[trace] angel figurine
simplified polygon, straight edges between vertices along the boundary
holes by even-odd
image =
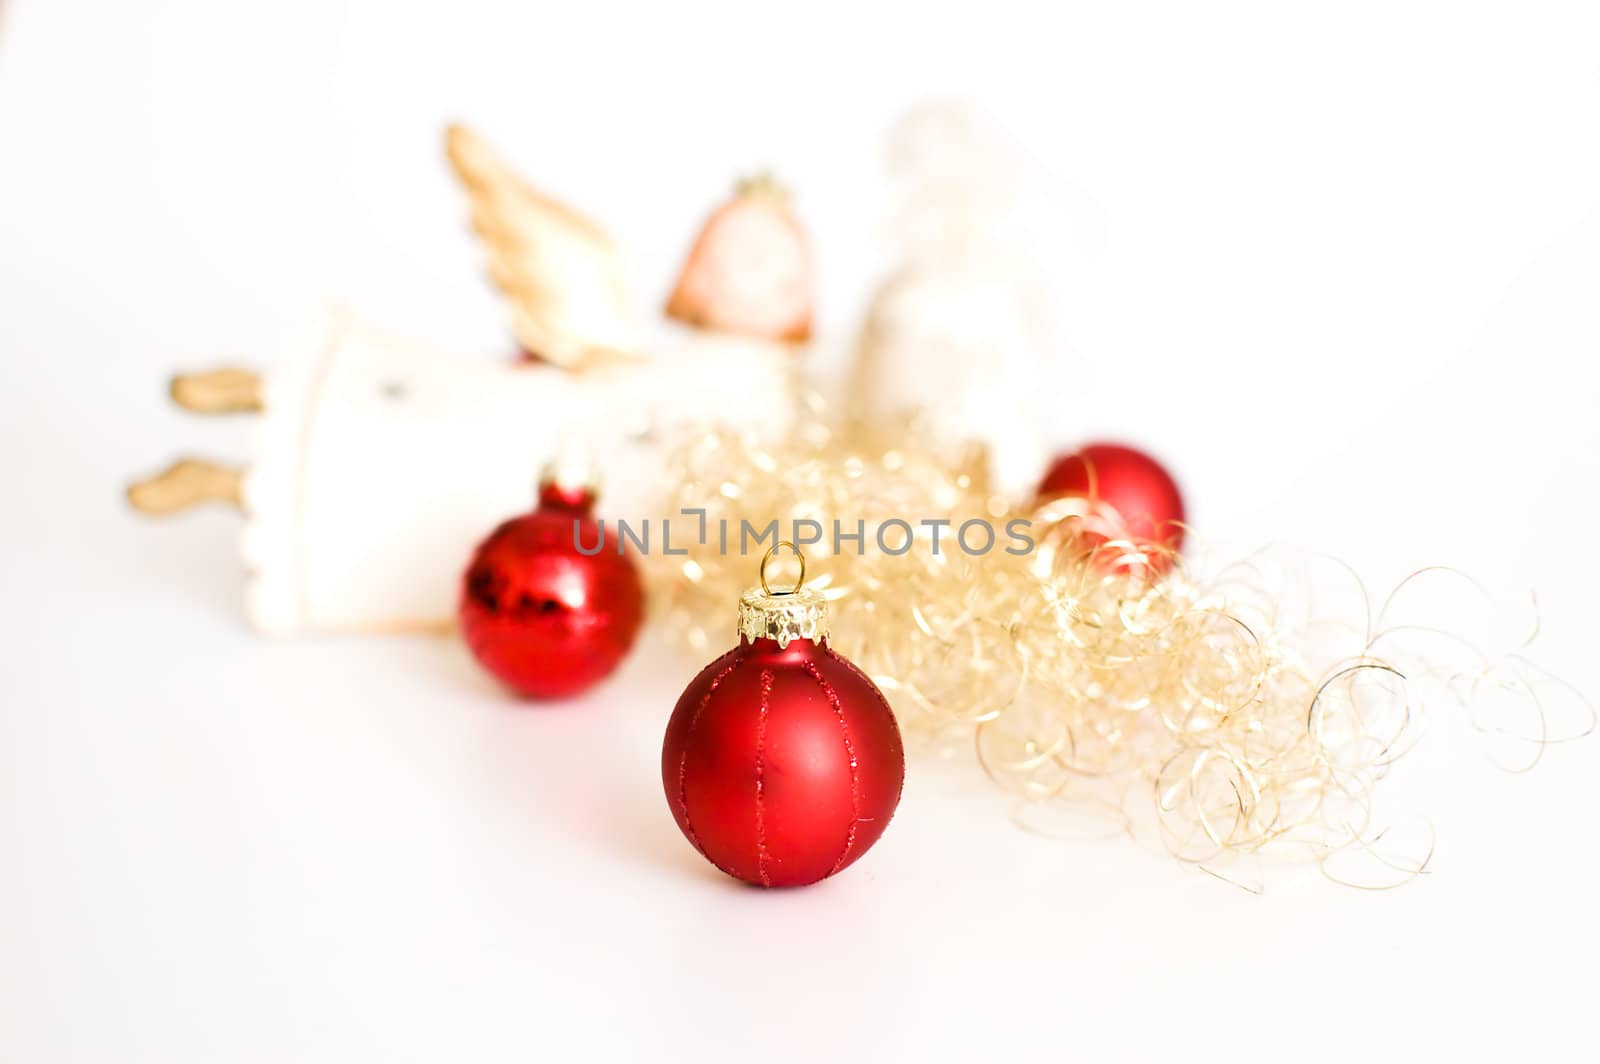
[[[469,196],[472,221],[488,252],[489,274],[508,300],[515,337],[533,358],[505,364],[463,360],[390,337],[336,310],[286,342],[266,373],[233,369],[175,378],[173,399],[200,414],[251,413],[260,417],[254,456],[246,470],[189,458],[129,488],[130,503],[148,514],[174,513],[206,500],[229,503],[246,513],[241,549],[249,574],[246,612],[267,633],[436,629],[450,625],[461,567],[475,541],[497,521],[529,507],[538,468],[556,455],[579,456],[602,479],[605,513],[638,520],[655,514],[673,441],[711,421],[761,434],[782,432],[790,419],[794,283],[786,272],[752,295],[761,304],[727,327],[726,291],[717,284],[690,285],[710,328],[671,339],[651,335],[623,291],[620,252],[602,227],[522,181],[472,131],[456,126],[446,133],[447,156]],[[762,335],[785,298],[783,337]]]
[[[947,438],[978,440],[986,445],[994,484],[1013,494],[1031,487],[1043,473],[1052,431],[1044,398],[1050,391],[1049,362],[1061,349],[1058,325],[1062,249],[1073,245],[1079,210],[1068,190],[988,119],[964,105],[938,103],[915,109],[891,133],[888,162],[898,195],[892,234],[899,249],[898,264],[874,295],[859,338],[850,395],[854,415],[875,420],[916,414]]]

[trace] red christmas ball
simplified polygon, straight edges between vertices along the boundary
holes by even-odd
[[[681,695],[668,724],[662,754],[663,783],[671,810],[685,836],[709,861],[732,877],[763,887],[803,886],[837,873],[857,860],[881,835],[897,807],[904,778],[904,752],[898,726],[882,694],[860,670],[827,646],[822,596],[798,590],[787,595],[749,591],[741,602],[741,643],[702,670]]]
[[[588,488],[563,487],[548,477],[541,483],[537,509],[502,523],[477,547],[463,577],[458,613],[465,641],[483,667],[516,692],[531,699],[556,699],[582,692],[610,673],[630,649],[640,626],[643,609],[641,582],[633,560],[614,542],[605,542],[593,515],[594,493]],[[586,550],[604,544],[591,556],[577,549],[580,542]]]
[[[1182,497],[1172,476],[1158,461],[1138,449],[1113,443],[1092,443],[1054,461],[1036,491],[1040,501],[1063,497],[1083,498],[1088,504],[1097,528],[1086,534],[1100,541],[1118,537],[1176,552],[1183,542],[1185,513]],[[1156,563],[1166,560],[1158,555]]]

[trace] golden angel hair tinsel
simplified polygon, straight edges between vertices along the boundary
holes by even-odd
[[[739,553],[739,528],[812,519],[827,530],[808,586],[823,589],[833,606],[831,643],[883,688],[912,747],[939,753],[969,747],[992,780],[1018,795],[1015,819],[1052,837],[1124,833],[1158,842],[1176,858],[1251,891],[1262,889],[1262,857],[1310,859],[1335,881],[1372,890],[1397,886],[1425,871],[1433,850],[1432,827],[1418,819],[1395,825],[1379,820],[1374,793],[1390,766],[1415,741],[1423,702],[1444,698],[1460,706],[1506,768],[1529,769],[1547,745],[1587,734],[1596,724],[1593,705],[1522,658],[1483,651],[1504,611],[1462,576],[1443,569],[1415,573],[1374,612],[1355,575],[1332,560],[1268,550],[1201,577],[1184,558],[1157,559],[1125,540],[1091,547],[1083,532],[1112,528],[1116,515],[1090,512],[1082,500],[1060,500],[1029,512],[992,492],[980,448],[943,445],[914,425],[888,430],[833,422],[814,401],[781,444],[762,444],[735,432],[707,431],[681,448],[668,511],[705,510],[672,519],[671,537],[688,555],[653,555],[654,592],[668,626],[699,653],[724,649],[737,596],[753,579],[754,558]],[[974,517],[989,521],[999,534],[994,550],[971,556],[957,547],[952,531]],[[891,518],[908,521],[919,540],[898,556],[878,549],[873,530]],[[1029,518],[1037,548],[1027,555],[1007,554],[1004,528],[1013,518]],[[865,522],[865,545],[825,554],[836,518],[848,532]],[[949,520],[937,555],[922,519]],[[730,532],[725,552],[715,531],[697,548],[699,535],[724,523]],[[1420,616],[1429,609],[1450,617],[1448,630]],[[897,549],[904,535],[895,527],[886,540]]]

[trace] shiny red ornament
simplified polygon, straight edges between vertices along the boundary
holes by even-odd
[[[1176,553],[1184,539],[1185,508],[1174,477],[1156,460],[1138,449],[1114,443],[1092,443],[1054,461],[1036,491],[1040,501],[1062,497],[1083,498],[1089,505],[1093,524],[1086,534],[1090,539],[1102,543],[1112,539],[1126,539]],[[1163,569],[1167,558],[1159,553],[1151,558],[1153,568]]]
[[[811,884],[851,866],[882,835],[899,802],[904,776],[904,751],[898,727],[886,700],[868,677],[826,644],[826,604],[819,594],[798,588],[789,593],[747,592],[740,603],[740,644],[703,669],[679,698],[667,727],[662,755],[663,784],[671,810],[686,838],[714,865],[734,878],[767,888]]]
[[[481,664],[510,688],[528,699],[556,699],[580,693],[613,671],[631,647],[641,623],[643,607],[641,582],[633,559],[604,537],[593,516],[594,492],[588,488],[564,486],[548,475],[541,483],[537,509],[502,523],[478,546],[463,577],[458,614],[465,641]],[[604,544],[598,552],[588,556],[577,548],[580,542],[587,551]]]

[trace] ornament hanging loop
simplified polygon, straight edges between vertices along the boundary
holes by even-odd
[[[758,574],[762,592],[770,596],[794,594],[800,590],[805,581],[806,569],[806,559],[795,542],[780,540],[766,551],[761,561]],[[799,563],[799,573],[793,586],[786,590],[774,591],[769,585],[767,577],[767,567],[774,555],[783,547],[791,548]]]

